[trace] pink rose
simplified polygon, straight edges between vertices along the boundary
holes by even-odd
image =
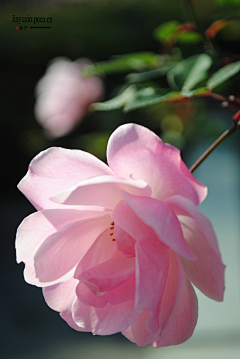
[[[218,301],[223,301],[224,283],[224,269],[218,247],[217,240],[210,222],[197,208],[207,195],[207,188],[197,181],[183,162],[178,149],[164,142],[147,128],[134,124],[128,124],[119,127],[110,137],[107,150],[108,166],[89,153],[78,150],[51,148],[41,153],[31,162],[28,173],[19,184],[19,188],[38,210],[23,221],[18,230],[16,246],[18,262],[25,262],[25,279],[28,283],[43,287],[43,294],[48,305],[53,309],[60,312],[61,316],[73,328],[80,331],[87,331],[100,335],[108,335],[120,332],[141,347],[150,344],[156,347],[182,343],[192,335],[197,321],[198,313],[197,298],[191,282],[207,296]]]
[[[87,62],[83,60],[78,60],[75,62],[62,58],[57,58],[49,66],[45,75],[38,83],[36,87],[37,102],[35,108],[35,113],[37,120],[45,129],[47,136],[51,138],[61,137],[69,133],[86,114],[90,104],[97,101],[102,97],[103,91],[103,86],[101,80],[97,77],[91,77],[85,78],[81,76],[81,68],[87,64]]]

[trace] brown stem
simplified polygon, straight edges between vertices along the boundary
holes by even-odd
[[[193,173],[198,167],[210,154],[222,141],[228,137],[237,130],[239,129],[240,121],[240,119],[238,122],[234,124],[231,128],[227,130],[212,144],[203,154],[193,165],[189,170]]]
[[[240,99],[232,95],[228,97],[222,96],[224,95],[219,95],[219,94],[208,91],[205,91],[207,92],[203,95],[207,96],[212,97],[212,98],[222,102],[224,105],[224,103],[228,106],[229,106],[235,110],[239,110],[240,108]]]
[[[187,3],[188,12],[190,16],[191,19],[198,29],[199,32],[203,35],[204,39],[203,45],[206,53],[207,52],[208,53],[213,51],[213,45],[210,39],[208,39],[205,35],[204,29],[202,27],[196,16],[195,10],[193,5],[192,0],[185,0],[185,4]]]

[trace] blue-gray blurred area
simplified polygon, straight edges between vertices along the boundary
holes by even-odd
[[[239,173],[239,131],[218,148],[195,173],[197,178],[209,188],[209,196],[200,208],[211,219],[219,239],[223,260],[226,265],[226,290],[224,303],[217,303],[199,294],[199,322],[194,335],[188,342],[177,347],[158,349],[148,348],[138,348],[119,334],[108,337],[93,336],[88,333],[75,332],[54,312],[45,303],[40,289],[25,283],[22,274],[24,265],[16,265],[14,243],[16,230],[22,219],[35,210],[15,186],[25,174],[29,163],[37,153],[51,146],[78,148],[91,152],[104,160],[107,136],[122,123],[133,122],[147,126],[158,134],[162,134],[162,118],[183,118],[186,131],[179,142],[185,161],[190,166],[216,137],[226,128],[230,127],[234,111],[228,108],[222,108],[218,102],[201,100],[172,106],[158,106],[152,109],[124,114],[120,111],[92,113],[69,135],[52,141],[45,138],[43,131],[34,118],[34,89],[37,82],[44,73],[48,62],[57,56],[66,56],[73,60],[83,57],[96,61],[108,60],[112,55],[148,50],[161,53],[162,48],[152,37],[153,30],[161,23],[168,20],[190,21],[191,14],[185,9],[184,0],[118,0],[79,1],[36,1],[0,2],[0,62],[1,84],[0,93],[1,199],[0,205],[1,239],[0,354],[1,359],[30,359],[121,358],[125,355],[131,358],[172,358],[236,359],[240,357],[240,282]],[[214,0],[195,0],[195,11],[200,25],[204,30],[214,21],[234,11],[234,4],[221,9]],[[240,31],[219,33],[214,44],[224,58],[240,58]],[[53,17],[51,29],[16,30],[17,23],[13,22],[13,16]],[[104,77],[106,99],[110,98],[124,81],[124,74]],[[239,81],[234,81],[219,90],[226,95],[240,96]],[[203,51],[199,44],[190,48],[186,46],[181,48],[184,57]]]

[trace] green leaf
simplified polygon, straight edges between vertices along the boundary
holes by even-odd
[[[210,67],[212,63],[211,57],[205,54],[201,54],[199,55],[195,55],[188,58],[178,63],[173,69],[168,72],[167,77],[169,84],[173,89],[180,90],[189,91],[192,89],[207,76],[207,71]]]
[[[148,68],[149,65],[156,63],[158,59],[158,55],[154,53],[150,52],[140,52],[138,53],[132,53],[124,55],[117,56],[109,61],[105,61],[94,64],[95,65],[90,65],[84,68],[83,72],[84,76],[90,76],[107,74],[114,73],[131,71],[132,70],[141,71]]]
[[[132,85],[126,89],[119,95],[107,101],[99,103],[95,103],[90,106],[90,109],[94,110],[103,111],[109,111],[118,109],[122,107],[126,104],[132,100],[133,96],[136,91],[136,87]]]
[[[199,96],[203,95],[206,91],[206,87],[201,87],[191,91],[187,90],[183,90],[181,91],[181,95],[185,97],[190,98],[194,96]]]
[[[137,109],[143,108],[149,106],[158,104],[166,102],[168,102],[173,99],[182,98],[182,97],[179,93],[173,92],[167,92],[166,90],[160,89],[156,89],[152,87],[148,87],[148,88],[141,89],[136,91],[131,101],[124,105],[124,112],[128,112]]]
[[[207,83],[207,89],[211,90],[215,88],[219,85],[226,81],[230,78],[236,74],[240,71],[240,61],[237,61],[237,62],[227,65],[216,72],[210,77]]]
[[[154,38],[162,43],[163,42],[175,31],[180,24],[178,21],[169,21],[164,23],[159,26],[154,30],[153,35]]]
[[[203,39],[202,35],[196,32],[190,31],[189,32],[181,33],[178,36],[177,40],[179,43],[190,44],[198,43],[203,41]]]
[[[157,55],[155,53],[151,52],[139,52],[137,53],[133,53],[121,55],[116,56],[116,59],[129,60],[133,59],[142,61],[143,62],[147,64],[148,64],[155,60],[155,59]]]
[[[131,83],[137,83],[154,79],[158,77],[165,76],[169,70],[173,68],[175,65],[176,64],[172,62],[172,63],[167,64],[164,66],[157,69],[147,71],[136,73],[131,73],[126,76],[126,80]]]

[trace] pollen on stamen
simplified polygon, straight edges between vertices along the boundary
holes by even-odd
[[[111,224],[110,230],[114,230],[114,221],[112,221]],[[110,236],[113,236],[114,234],[114,232],[110,233]],[[115,241],[115,238],[113,238],[112,241]]]

